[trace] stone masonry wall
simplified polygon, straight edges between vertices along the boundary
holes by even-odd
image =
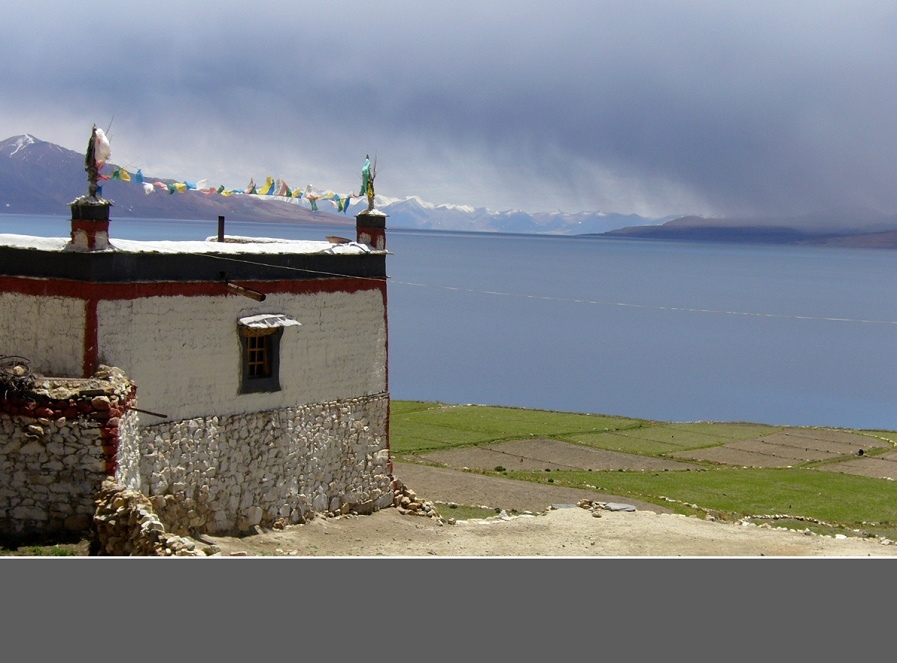
[[[93,378],[84,380],[49,379],[38,378],[31,389],[16,394],[0,389],[0,535],[11,539],[85,534],[89,531],[96,507],[95,498],[106,477],[116,471],[117,447],[122,436],[133,438],[136,433],[136,414],[130,408],[135,395],[135,388],[119,370],[102,367]]]
[[[117,483],[131,490],[137,490],[148,496],[155,510],[170,532],[187,535],[193,532],[242,533],[256,526],[288,525],[305,522],[312,514],[367,513],[393,505],[394,491],[389,463],[387,430],[389,394],[382,394],[240,415],[206,417],[141,427],[139,438],[123,438],[118,457]]]

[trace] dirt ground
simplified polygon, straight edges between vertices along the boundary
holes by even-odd
[[[897,557],[897,545],[886,545],[873,539],[827,537],[764,526],[728,524],[677,515],[664,507],[586,491],[487,476],[452,468],[396,463],[394,474],[424,501],[485,506],[506,512],[486,519],[445,525],[430,517],[400,514],[396,508],[385,509],[371,515],[316,519],[308,523],[244,537],[203,537],[203,541],[220,549],[218,557],[231,559],[260,556],[311,557],[864,557]],[[612,508],[584,508],[575,505],[583,499]],[[452,458],[454,463],[471,462],[476,455]],[[553,455],[554,461],[566,464],[569,457]],[[617,510],[625,505],[636,510]]]
[[[271,555],[309,557],[615,557],[897,557],[897,547],[860,539],[839,539],[753,526],[745,527],[647,511],[604,513],[599,519],[580,507],[554,509],[543,515],[519,517],[491,522],[441,525],[426,517],[401,515],[394,509],[387,509],[368,516],[353,516],[327,520],[318,520],[281,531],[238,539],[214,538],[224,557]]]

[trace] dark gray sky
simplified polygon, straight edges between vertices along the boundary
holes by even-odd
[[[417,195],[429,201],[504,209],[629,212],[658,216],[669,214],[796,214],[834,206],[862,206],[897,214],[897,3],[892,1],[754,0],[750,2],[651,0],[557,0],[550,2],[347,0],[235,2],[231,0],[151,3],[6,1],[0,55],[0,140],[23,132],[83,152],[93,123],[109,131],[113,161],[152,175],[241,187],[270,175],[292,185],[357,192],[365,153],[378,157],[377,194],[394,197]]]

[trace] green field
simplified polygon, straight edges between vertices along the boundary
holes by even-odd
[[[833,460],[800,463],[788,468],[752,468],[697,462],[697,471],[538,471],[512,472],[499,468],[481,473],[516,479],[586,489],[659,504],[685,514],[734,522],[743,519],[829,534],[842,533],[852,536],[877,536],[897,540],[897,486],[894,481],[821,470],[820,466]],[[396,461],[418,461],[428,453],[530,438],[549,439],[640,456],[667,458],[669,453],[720,446],[736,440],[750,440],[790,429],[787,427],[735,422],[672,423],[613,416],[415,401],[392,401],[390,423],[391,448]],[[875,440],[879,447],[870,453],[879,455],[897,450],[897,433],[890,431],[849,431]]]

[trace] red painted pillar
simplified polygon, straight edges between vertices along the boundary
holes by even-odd
[[[98,299],[91,295],[85,302],[85,319],[84,342],[82,366],[82,375],[85,379],[91,377],[97,369],[99,364],[98,331]]]
[[[109,243],[109,217],[111,202],[96,196],[82,196],[69,204],[71,208],[71,239],[65,250],[80,252],[93,252],[113,249]],[[98,338],[97,299],[91,294],[85,300],[85,323],[82,368],[83,377],[90,377],[97,368],[99,355]]]
[[[71,211],[71,240],[66,250],[88,252],[106,250],[110,249],[108,232],[109,228],[109,209],[111,205],[108,201],[96,202],[97,198],[82,197],[70,203]]]
[[[374,250],[386,251],[386,221],[387,215],[376,210],[369,210],[356,215],[357,243],[370,246]]]

